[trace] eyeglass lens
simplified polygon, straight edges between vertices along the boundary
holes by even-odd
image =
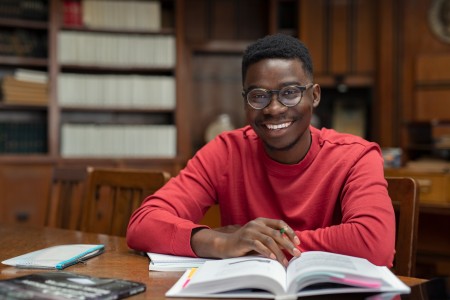
[[[303,91],[302,89],[296,86],[287,86],[278,91],[278,101],[284,105],[289,107],[294,106],[299,103],[302,97]],[[261,109],[267,106],[270,102],[272,98],[272,94],[277,91],[273,91],[262,89],[257,88],[250,91],[247,95],[247,100],[249,104],[253,107],[257,109]]]

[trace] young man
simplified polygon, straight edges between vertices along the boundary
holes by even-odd
[[[256,253],[275,259],[286,265],[290,256],[298,256],[304,251],[319,250],[367,258],[374,264],[392,266],[394,254],[395,226],[394,213],[384,177],[382,157],[378,145],[348,134],[341,134],[329,129],[316,129],[310,125],[313,110],[320,102],[320,86],[313,82],[312,62],[307,48],[295,38],[279,34],[266,37],[249,46],[244,54],[242,63],[243,99],[249,126],[223,133],[196,153],[181,172],[154,195],[148,197],[131,218],[127,234],[128,246],[138,250],[188,256],[224,258]],[[215,203],[220,205],[223,228],[213,229],[197,224],[208,208]]]

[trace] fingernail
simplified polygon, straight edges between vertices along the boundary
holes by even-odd
[[[271,259],[276,260],[276,257],[274,253],[271,253],[270,256]]]
[[[299,249],[295,248],[293,248],[293,255],[297,257],[301,255],[301,253]]]
[[[286,266],[290,263],[288,261],[285,257],[283,260],[283,264]]]
[[[296,237],[295,235],[294,239],[294,243],[297,245],[301,244],[300,243],[300,241],[297,235]]]

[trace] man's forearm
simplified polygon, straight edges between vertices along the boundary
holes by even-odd
[[[224,258],[223,253],[223,237],[226,233],[216,230],[205,228],[198,228],[193,231],[191,238],[191,245],[192,249],[196,255],[200,257],[219,258]]]

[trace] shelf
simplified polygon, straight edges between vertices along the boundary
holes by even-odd
[[[60,107],[62,111],[67,112],[103,112],[126,113],[148,113],[161,114],[159,113],[167,114],[171,114],[176,111],[173,109],[144,108],[122,107],[107,107],[73,106],[64,106],[66,105]]]
[[[19,111],[21,110],[26,111],[30,110],[37,111],[47,111],[47,105],[43,105],[23,104],[7,104],[0,102],[0,109],[3,110]]]
[[[47,30],[48,28],[48,22],[42,21],[36,21],[21,19],[17,19],[13,18],[9,19],[9,18],[0,17],[0,26],[2,27],[21,28],[26,29],[30,29]]]
[[[341,77],[332,75],[324,75],[318,74],[314,76],[314,81],[322,86],[320,87],[327,87],[334,88],[342,84],[351,87],[372,87],[374,84],[374,76],[371,74],[361,74],[353,75],[349,74]]]
[[[0,55],[0,65],[5,65],[15,67],[19,66],[26,67],[44,67],[46,68],[48,64],[48,60],[44,58],[23,57],[15,56],[4,56]]]
[[[61,30],[70,31],[74,31],[95,32],[100,33],[123,34],[129,34],[152,35],[174,35],[174,32],[175,33],[173,28],[163,28],[159,30],[151,31],[147,30],[129,29],[131,30],[123,29],[100,28],[92,28],[81,26],[63,26],[62,25]]]
[[[80,72],[96,74],[108,73],[127,74],[151,74],[170,75],[174,75],[174,68],[170,67],[142,67],[132,66],[134,67],[126,66],[109,66],[89,65],[61,64],[61,72]]]

